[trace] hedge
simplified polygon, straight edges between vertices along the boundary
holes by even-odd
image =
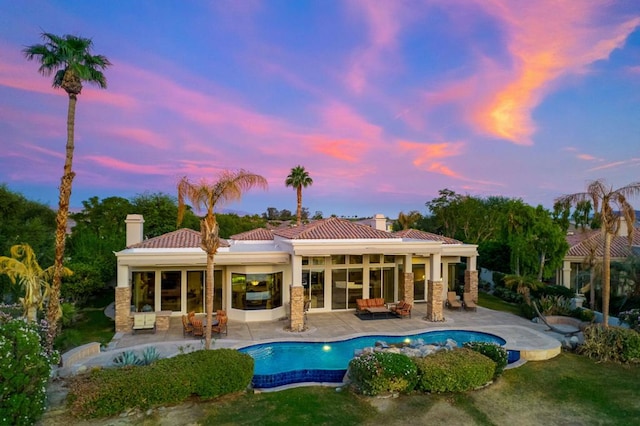
[[[406,392],[412,391],[416,384],[417,378],[417,371],[416,366],[408,356],[399,353],[381,352],[371,352],[359,356],[352,359],[349,365],[349,377],[356,389],[362,394],[373,396],[387,393]]]
[[[207,399],[231,393],[245,390],[249,385],[253,376],[254,361],[250,356],[231,349],[219,349],[198,351],[166,359],[159,360],[150,365],[98,370],[76,378],[70,383],[67,404],[73,416],[84,418],[92,418],[110,416],[132,408],[146,409],[158,405],[179,403],[194,395]]]
[[[458,348],[451,351],[441,351],[423,358],[414,358],[418,370],[419,380],[417,386],[419,390],[427,392],[462,392],[480,387],[490,382],[494,376],[495,370],[495,363],[489,358],[470,349]]]

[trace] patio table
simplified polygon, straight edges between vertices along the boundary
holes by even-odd
[[[377,315],[384,314],[385,317],[388,318],[391,311],[386,307],[383,306],[379,307],[372,307],[366,308],[366,312],[370,313],[372,318]]]

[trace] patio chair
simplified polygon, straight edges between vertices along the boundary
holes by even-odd
[[[391,306],[389,309],[391,312],[403,319],[408,316],[410,319],[411,317],[412,303],[407,303],[404,301],[399,301],[395,306]]]
[[[193,326],[189,320],[188,316],[183,314],[182,318],[183,330],[183,336],[194,333],[193,332]]]
[[[461,302],[457,299],[457,294],[453,291],[449,291],[447,295],[447,297],[446,304],[449,309],[453,309],[462,310],[463,306]]]
[[[477,310],[477,306],[475,302],[473,300],[471,296],[471,293],[465,292],[463,295],[464,310],[471,310],[475,311]]]
[[[213,335],[213,333],[220,335],[224,334],[227,335],[227,328],[228,318],[226,315],[222,315],[218,317],[218,323],[217,325],[213,325],[211,330]]]
[[[196,337],[203,337],[205,333],[203,324],[202,320],[194,318],[191,322],[191,323],[193,327],[193,336]]]

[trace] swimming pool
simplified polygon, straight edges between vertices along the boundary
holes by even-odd
[[[253,357],[255,362],[253,384],[253,388],[271,388],[284,385],[305,382],[318,382],[341,383],[349,363],[356,353],[364,348],[375,346],[376,342],[383,341],[388,344],[407,343],[420,339],[426,344],[442,344],[448,339],[454,340],[460,346],[468,342],[486,342],[495,343],[502,346],[507,342],[503,339],[488,333],[458,330],[441,330],[403,336],[371,335],[356,337],[344,340],[320,342],[281,341],[253,345],[239,349],[240,352],[246,353]]]

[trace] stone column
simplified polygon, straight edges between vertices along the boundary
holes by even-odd
[[[115,332],[131,332],[132,328],[131,315],[131,291],[130,287],[115,287]]]
[[[408,272],[410,273],[405,272],[403,275],[403,282],[402,291],[400,299],[406,301],[404,302],[413,304],[414,300],[414,272]]]
[[[435,322],[444,321],[442,293],[443,293],[443,280],[438,281],[428,280],[427,309],[426,320]]]
[[[305,326],[304,321],[304,287],[300,286],[296,286],[290,285],[290,310],[289,314],[290,322],[290,331],[295,332],[299,332],[304,331]]]
[[[465,284],[464,289],[465,293],[471,293],[471,298],[474,302],[478,302],[478,270],[465,270]]]

